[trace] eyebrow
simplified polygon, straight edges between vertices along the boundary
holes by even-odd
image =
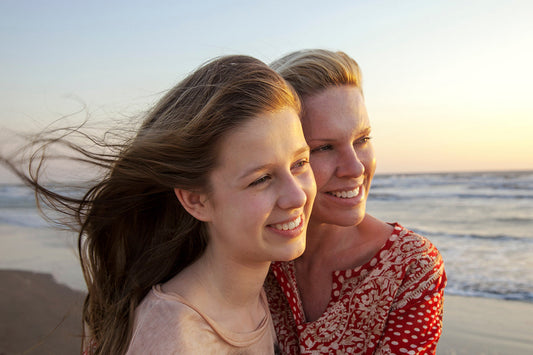
[[[372,130],[370,126],[367,126],[367,127],[362,130],[361,131],[359,135],[358,133],[358,136],[362,136],[370,134],[371,130]]]
[[[309,142],[314,142],[316,141],[330,143],[328,142],[333,142],[337,141],[337,138],[317,138],[309,140]],[[357,137],[358,137],[370,134],[370,133],[372,130],[373,129],[369,126],[367,126],[359,132],[358,131]]]
[[[255,167],[245,171],[245,172],[238,177],[239,181],[240,180],[244,178],[257,172],[267,170],[272,166],[275,164],[266,164]],[[305,144],[294,152],[294,156],[297,156],[310,151],[309,145]]]

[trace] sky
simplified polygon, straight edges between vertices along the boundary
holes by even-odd
[[[115,1],[1,0],[0,9],[0,145],[7,145],[13,132],[35,132],[60,117],[85,109],[92,117],[103,120],[122,115],[134,115],[149,108],[162,94],[207,60],[226,54],[248,54],[268,63],[287,53],[304,48],[320,48],[345,51],[358,62],[363,72],[363,88],[373,130],[372,135],[378,163],[377,173],[533,170],[533,1],[454,0],[366,1],[361,0],[249,1]]]

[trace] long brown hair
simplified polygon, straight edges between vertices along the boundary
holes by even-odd
[[[300,106],[297,96],[281,77],[261,61],[247,56],[226,56],[206,63],[169,91],[149,112],[135,136],[122,142],[110,144],[83,134],[80,127],[54,137],[38,136],[39,147],[62,143],[82,156],[78,160],[104,170],[104,176],[91,186],[82,198],[71,197],[55,192],[39,182],[41,164],[47,159],[46,155],[36,155],[30,158],[30,165],[37,168],[28,174],[21,172],[12,159],[1,158],[3,162],[34,188],[40,201],[73,218],[77,226],[79,255],[88,290],[83,310],[83,319],[91,333],[93,354],[120,354],[126,352],[134,320],[134,310],[153,285],[167,281],[202,255],[209,240],[205,225],[188,214],[172,192],[175,187],[190,190],[209,190],[209,174],[217,164],[217,150],[220,140],[226,133],[246,120],[265,112],[290,107],[299,112]],[[106,148],[105,152],[95,152],[69,140],[71,132],[88,137],[94,145]]]

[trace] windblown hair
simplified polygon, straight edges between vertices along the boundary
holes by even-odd
[[[321,49],[310,49],[293,52],[273,62],[270,66],[292,85],[301,98],[308,96],[313,95],[331,86],[335,86],[350,85],[358,87],[362,93],[362,79],[360,69],[356,61],[343,52],[339,51],[335,52]]]
[[[82,155],[78,160],[105,170],[104,175],[79,199],[59,194],[38,182],[38,174],[21,172],[12,161],[1,159],[28,184],[34,188],[39,199],[59,211],[75,219],[79,234],[78,245],[81,264],[89,292],[83,310],[83,319],[90,332],[92,354],[121,354],[126,352],[132,329],[135,309],[153,285],[167,281],[201,256],[209,240],[206,226],[186,212],[173,192],[174,188],[209,192],[209,174],[217,165],[219,146],[222,138],[235,127],[260,114],[289,107],[300,113],[300,103],[295,92],[278,74],[261,61],[247,56],[226,56],[206,63],[169,91],[148,114],[135,136],[119,144],[113,142],[111,153],[97,153],[70,142],[68,132],[58,138],[43,138],[42,134],[38,136],[41,145],[62,144]],[[38,169],[47,157],[39,156]]]

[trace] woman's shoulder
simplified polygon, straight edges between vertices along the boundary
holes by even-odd
[[[429,253],[431,254],[440,255],[437,248],[435,246],[429,239],[422,235],[407,228],[396,222],[389,224],[394,228],[389,239],[392,243],[394,248],[398,248],[401,252],[415,255],[425,255]]]
[[[158,314],[166,318],[176,318],[175,315],[187,314],[191,313],[192,314],[196,313],[194,309],[190,306],[186,300],[178,294],[174,293],[167,293],[162,291],[161,285],[157,285],[152,287],[152,288],[139,305],[136,310],[136,316],[140,318],[145,318],[154,314]]]
[[[431,241],[425,237],[395,222],[388,224],[393,228],[389,234],[389,238],[385,244],[368,265],[369,270],[377,271],[382,270],[389,270],[393,269],[406,276],[417,278],[432,277],[437,277],[444,273],[444,265],[442,257],[439,251]]]
[[[398,223],[393,223],[394,229],[390,239],[391,243],[387,251],[390,253],[390,259],[401,260],[406,270],[408,278],[417,279],[433,279],[440,278],[444,273],[444,264],[443,259],[439,251],[431,241],[425,237],[415,232],[404,227]]]
[[[397,299],[394,305],[395,309],[404,307],[415,302],[430,302],[432,299],[436,301],[442,297],[442,293],[446,284],[446,277],[443,259],[437,248],[425,237],[396,223],[394,225],[394,232],[390,239],[395,239],[394,243],[390,250],[390,255],[397,257],[388,259],[395,261],[390,263],[392,264],[397,261],[402,264],[403,275],[397,293]]]
[[[209,325],[204,321],[201,315],[186,302],[183,298],[176,294],[168,294],[162,292],[160,286],[154,286],[139,305],[135,312],[135,318],[134,327],[129,349],[128,354],[142,353],[146,350],[150,352],[164,353],[182,348],[188,348],[197,342],[201,344],[201,339],[205,336],[210,329]]]
[[[429,239],[405,227],[397,222],[388,223],[367,214],[360,229],[364,229],[366,233],[372,235],[381,245],[375,256],[378,261],[384,259],[393,258],[397,260],[402,259],[406,262],[410,262],[410,260],[422,257],[431,256],[436,258],[440,258],[440,253]]]

